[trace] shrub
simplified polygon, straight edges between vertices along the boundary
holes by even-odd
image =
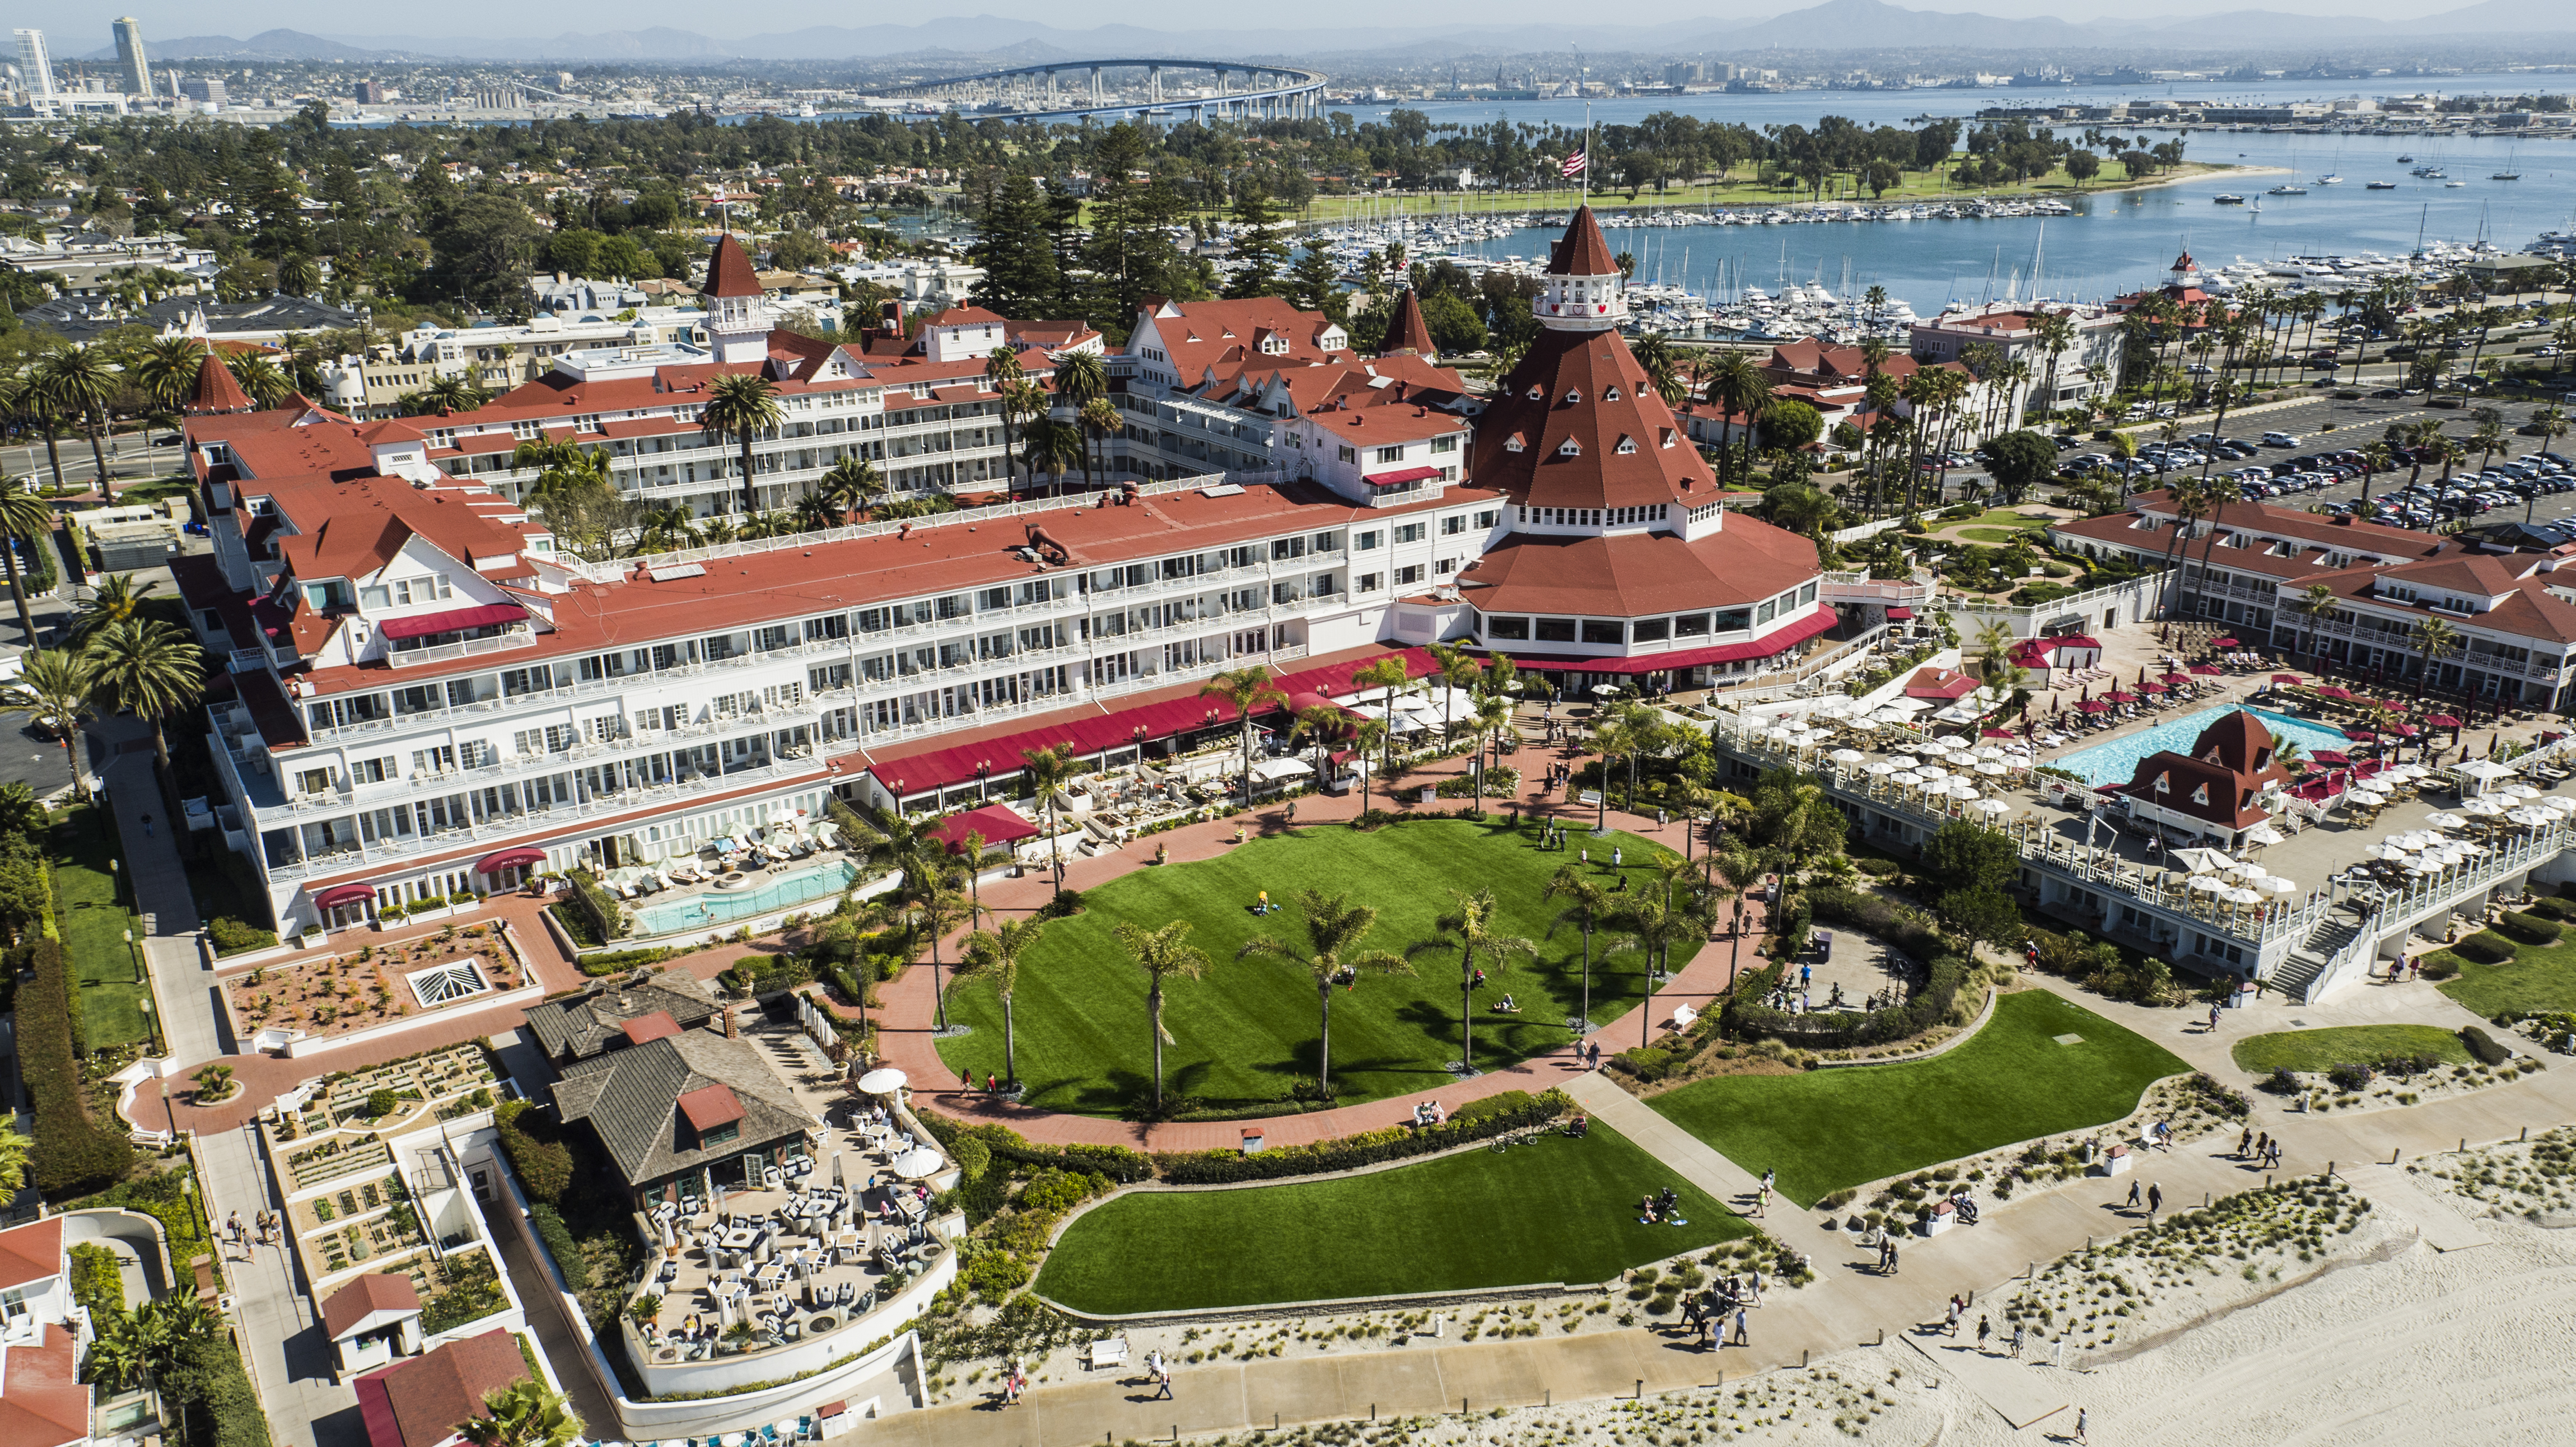
[[[2456,943],[2453,948],[2465,958],[2482,963],[2499,964],[2513,958],[2517,947],[2511,939],[2493,930],[2483,930]]]
[[[2294,1095],[2300,1091],[2301,1087],[2294,1073],[2288,1067],[2276,1067],[2265,1080],[2260,1083],[2260,1088],[2270,1093],[2282,1095]]]
[[[230,1334],[219,1330],[185,1344],[179,1351],[179,1359],[166,1386],[171,1397],[186,1405],[191,1425],[189,1439],[213,1447],[271,1447],[266,1417]]]
[[[577,962],[584,976],[597,977],[658,964],[675,956],[679,952],[668,947],[611,952],[583,957]]]
[[[1665,1079],[1671,1070],[1672,1058],[1669,1052],[1649,1047],[1635,1047],[1620,1052],[1612,1057],[1611,1067],[1643,1082],[1652,1083]]]
[[[2491,1067],[2500,1065],[2511,1058],[2511,1051],[2496,1041],[2481,1027],[2469,1026],[2459,1032],[2463,1044],[2480,1063]]]
[[[495,1110],[496,1132],[524,1191],[538,1202],[558,1202],[572,1181],[575,1168],[570,1150],[554,1137],[546,1118],[525,1101],[508,1101]],[[532,1120],[545,1139],[521,1123]]]
[[[1484,793],[1487,798],[1506,798],[1518,789],[1520,777],[1518,769],[1507,765],[1486,767],[1483,775]],[[1466,798],[1474,796],[1477,782],[1471,773],[1441,781],[1436,790],[1436,796],[1444,798]]]
[[[2559,899],[2543,897],[2533,901],[2526,913],[2551,921],[2566,921],[2572,916],[2569,906]]]
[[[2535,912],[2506,912],[2498,926],[2501,930],[2521,942],[2535,945],[2555,943],[2563,934],[2563,926],[2550,918],[2545,918]]]
[[[380,1119],[394,1113],[400,1106],[399,1096],[394,1090],[387,1088],[374,1091],[369,1095],[366,1106],[369,1117]]]
[[[1080,891],[1073,888],[1066,888],[1054,894],[1036,913],[1037,917],[1049,919],[1067,917],[1079,913],[1083,907],[1083,899]],[[879,978],[892,978],[889,974]]]
[[[1133,1184],[1153,1178],[1153,1158],[1123,1147],[1100,1145],[1045,1146],[1031,1143],[1006,1127],[993,1124],[970,1125],[933,1113],[920,1116],[923,1126],[952,1152],[962,1140],[975,1139],[987,1145],[994,1158],[1035,1167],[1049,1167],[1084,1175],[1096,1174],[1116,1183]]]
[[[570,1288],[576,1292],[588,1289],[591,1284],[587,1261],[558,1210],[551,1204],[539,1202],[529,1208],[529,1218]]]
[[[575,907],[566,913],[588,917],[597,940],[604,942],[625,936],[629,931],[630,917],[598,884],[595,878],[586,870],[574,869],[563,875],[572,888],[571,900]]]
[[[207,934],[219,957],[254,950],[273,947],[278,944],[278,937],[273,931],[256,928],[230,916],[219,916],[207,923]]]
[[[2423,978],[2436,981],[2453,978],[2461,973],[2464,962],[2461,956],[2450,950],[2445,949],[2426,954],[2420,958],[2420,973]]]
[[[100,1126],[89,1115],[79,1061],[76,1013],[80,1009],[69,960],[57,940],[41,938],[10,958],[14,967],[22,957],[33,973],[16,995],[16,1021],[21,1077],[35,1105],[36,1125],[30,1159],[34,1184],[48,1196],[75,1195],[105,1189],[123,1180],[134,1168],[134,1150],[124,1135]]]
[[[1439,1126],[1420,1128],[1395,1126],[1304,1146],[1288,1147],[1252,1155],[1222,1149],[1187,1153],[1158,1153],[1152,1160],[1163,1180],[1176,1184],[1211,1184],[1280,1178],[1345,1170],[1424,1155],[1554,1120],[1575,1108],[1573,1100],[1561,1091],[1552,1089],[1537,1097],[1507,1091],[1519,1100],[1496,1104],[1482,1115],[1456,1117]]]
[[[70,1285],[75,1301],[92,1312],[94,1319],[103,1321],[109,1311],[121,1312],[126,1307],[118,1256],[106,1247],[90,1242],[72,1244],[67,1251],[70,1264]]]
[[[1852,859],[1855,867],[1863,874],[1876,879],[1884,879],[1897,875],[1901,866],[1894,860],[1873,856],[1857,856]]]
[[[984,1141],[969,1138],[958,1141],[952,1153],[960,1168],[963,1179],[971,1182],[981,1178],[992,1163],[992,1148]]]
[[[2355,1063],[2344,1063],[2331,1066],[2326,1073],[2329,1081],[2339,1088],[2350,1091],[2359,1090],[2370,1081],[2372,1074],[2369,1066]]]

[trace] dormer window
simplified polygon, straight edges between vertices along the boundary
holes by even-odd
[[[1638,451],[1637,445],[1633,438],[1622,435],[1616,444],[1615,451],[1617,455],[1630,455]]]
[[[2153,781],[2152,787],[2153,791],[2159,794],[2169,794],[2171,790],[2169,774],[2160,774]]]
[[[1666,428],[1660,430],[1660,440],[1659,447],[1663,449],[1669,449],[1677,445],[1677,438],[1674,429]]]
[[[1568,457],[1579,456],[1582,450],[1580,444],[1574,439],[1568,438],[1560,446],[1558,450],[1559,455]]]
[[[2208,786],[2204,784],[2195,788],[2190,797],[2191,802],[2205,806],[2210,803]]]
[[[1602,399],[1606,402],[1615,402],[1621,400],[1621,391],[1614,383],[1604,391]]]
[[[1566,405],[1580,405],[1580,390],[1569,389],[1563,400]]]
[[[1533,384],[1527,394],[1528,400],[1542,400],[1544,395],[1543,387]]]
[[[1504,445],[1506,451],[1512,453],[1519,453],[1525,451],[1525,443],[1521,434],[1515,433],[1506,438]]]

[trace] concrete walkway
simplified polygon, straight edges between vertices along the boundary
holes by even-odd
[[[250,1369],[269,1421],[271,1439],[282,1447],[364,1447],[366,1436],[353,1389],[334,1381],[332,1348],[307,1295],[293,1253],[282,1244],[252,1248],[247,1259],[227,1257],[224,1269],[249,1352]],[[249,1126],[199,1135],[198,1144],[210,1217],[218,1226],[236,1209],[248,1223],[260,1209],[278,1209],[261,1148]]]

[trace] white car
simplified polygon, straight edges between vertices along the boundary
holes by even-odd
[[[2263,434],[2262,440],[2265,445],[2273,447],[2287,448],[2300,446],[2300,439],[2294,435],[2276,431]]]

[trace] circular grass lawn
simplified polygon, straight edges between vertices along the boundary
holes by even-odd
[[[2165,1048],[2042,987],[2004,994],[1984,1027],[1958,1048],[1919,1062],[1806,1071],[1796,1075],[1717,1076],[1651,1098],[1649,1105],[1753,1174],[1776,1168],[1782,1195],[1803,1206],[1837,1191],[2027,1140],[2102,1124],[2133,1112],[2149,1083],[2191,1068]]]
[[[2446,1064],[2467,1064],[2472,1058],[2458,1033],[2429,1025],[2397,1024],[2325,1028],[2269,1033],[2245,1038],[2234,1043],[2230,1054],[2240,1068],[2261,1076],[2283,1068],[2302,1073],[2321,1073],[2344,1064],[2372,1065],[2389,1059],[2427,1057]]]
[[[1552,1134],[1500,1153],[1482,1148],[1365,1175],[1216,1190],[1128,1192],[1077,1218],[1050,1253],[1035,1284],[1039,1294],[1077,1311],[1113,1315],[1548,1283],[1585,1284],[1609,1280],[1631,1267],[1749,1234],[1751,1227],[1622,1136],[1595,1122],[1583,1140]],[[1674,1188],[1683,1224],[1644,1225],[1639,1218],[1640,1199]]]
[[[1032,1107],[1113,1116],[1150,1099],[1153,1060],[1145,977],[1113,934],[1122,921],[1150,930],[1188,919],[1191,942],[1211,959],[1204,977],[1166,981],[1165,1091],[1220,1110],[1276,1106],[1289,1099],[1293,1081],[1318,1075],[1319,998],[1304,968],[1236,954],[1246,939],[1265,933],[1301,951],[1308,947],[1295,896],[1309,886],[1378,909],[1378,923],[1355,951],[1400,953],[1439,936],[1433,922],[1457,905],[1452,891],[1492,890],[1504,931],[1536,941],[1538,955],[1476,961],[1489,980],[1475,995],[1475,1064],[1486,1072],[1565,1045],[1582,997],[1583,935],[1573,923],[1550,929],[1567,902],[1542,897],[1554,872],[1572,864],[1607,889],[1645,889],[1655,878],[1645,861],[1666,851],[1625,834],[1598,840],[1570,831],[1566,851],[1540,850],[1535,826],[1428,819],[1362,832],[1334,824],[1250,841],[1209,860],[1140,869],[1084,894],[1084,913],[1054,921],[1024,956],[1014,1003],[1017,1069]],[[1459,1054],[1460,956],[1452,949],[1415,955],[1414,974],[1367,974],[1332,993],[1331,1045],[1337,1104],[1361,1103],[1444,1085]],[[1004,1074],[1000,1001],[971,981],[952,990],[948,1014],[974,1031],[937,1042],[951,1070]],[[1642,960],[1633,952],[1612,953],[1596,931],[1590,1007],[1594,1022],[1616,1018],[1641,998]],[[1279,909],[1266,917],[1251,912],[1262,889]],[[1518,1014],[1488,1013],[1511,994]],[[1612,848],[1623,850],[1623,869],[1610,868]]]

